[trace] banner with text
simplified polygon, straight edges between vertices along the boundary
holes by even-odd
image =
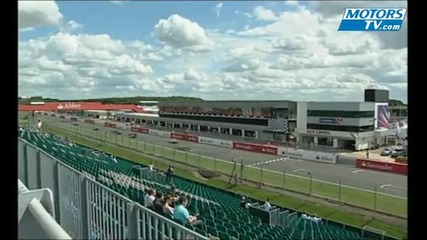
[[[163,137],[169,138],[171,137],[171,133],[169,132],[157,130],[149,129],[149,134],[151,135]]]
[[[251,143],[239,142],[233,142],[233,148],[236,149],[254,152],[270,154],[275,155],[277,155],[278,149],[278,147],[269,145],[263,145]]]
[[[131,131],[145,134],[149,134],[149,129],[140,127],[131,127]]]
[[[112,123],[106,122],[104,124],[105,127],[114,128],[118,127],[117,126],[117,125]]]
[[[407,175],[407,166],[406,164],[394,163],[379,161],[374,161],[363,159],[357,159],[356,163],[356,167],[358,168],[374,170],[388,172],[404,175]]]
[[[199,141],[199,143],[204,144],[217,146],[229,148],[233,148],[233,142],[231,141],[224,140],[220,139],[216,139],[207,137],[198,137]]]
[[[177,133],[171,133],[171,138],[187,141],[194,142],[198,143],[199,141],[198,136],[191,135],[187,134]]]
[[[278,151],[278,155],[298,159],[321,162],[330,163],[336,163],[337,158],[337,154],[320,152],[304,150],[300,149],[281,147],[279,147]]]
[[[86,119],[85,118],[84,123],[93,124],[95,123],[95,121],[91,119]]]

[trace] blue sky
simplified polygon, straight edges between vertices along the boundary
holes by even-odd
[[[41,95],[48,97],[73,98],[147,95],[153,96],[188,95],[211,99],[252,99],[335,100],[362,101],[363,88],[374,87],[389,89],[392,97],[406,101],[406,29],[392,35],[361,32],[346,33],[336,32],[344,8],[352,6],[360,7],[380,4],[373,2],[305,2],[290,1],[270,2],[262,1],[210,2],[156,1],[151,2],[135,1],[125,1],[118,3],[114,1],[42,1],[19,2],[20,32],[20,94],[24,96]]]

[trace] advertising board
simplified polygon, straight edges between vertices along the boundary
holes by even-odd
[[[164,131],[156,130],[149,129],[149,134],[152,135],[157,136],[170,138],[171,137],[171,133],[169,132]]]
[[[199,141],[199,143],[204,144],[217,146],[229,148],[233,148],[233,142],[231,141],[206,137],[198,137]]]
[[[131,131],[134,132],[142,133],[145,134],[149,134],[149,129],[140,127],[131,127]]]
[[[278,151],[278,155],[298,159],[321,162],[330,163],[336,163],[337,159],[337,155],[332,153],[319,152],[300,149],[281,147],[279,147]]]
[[[268,154],[277,155],[278,149],[278,147],[269,145],[263,145],[251,143],[239,142],[233,142],[233,148],[235,149],[249,151],[253,152],[264,153]]]
[[[194,142],[198,143],[199,141],[198,136],[188,134],[176,133],[171,133],[171,138],[187,141]]]
[[[358,168],[374,170],[388,172],[404,175],[407,175],[407,165],[405,164],[395,163],[380,161],[375,161],[363,159],[357,159],[356,163],[356,167]]]

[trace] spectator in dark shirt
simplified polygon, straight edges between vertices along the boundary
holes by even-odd
[[[243,195],[240,202],[240,206],[243,207],[245,207],[246,203],[247,202],[245,197]]]
[[[172,176],[174,172],[173,167],[174,166],[170,165],[166,172],[166,181],[167,183],[171,183],[172,181]]]
[[[163,213],[164,206],[163,199],[163,194],[161,192],[157,192],[156,195],[156,197],[154,201],[153,202],[153,208],[155,212],[162,215]]]

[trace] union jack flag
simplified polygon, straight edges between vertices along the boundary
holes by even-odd
[[[342,124],[343,120],[342,118],[335,118],[334,121],[335,124]]]

